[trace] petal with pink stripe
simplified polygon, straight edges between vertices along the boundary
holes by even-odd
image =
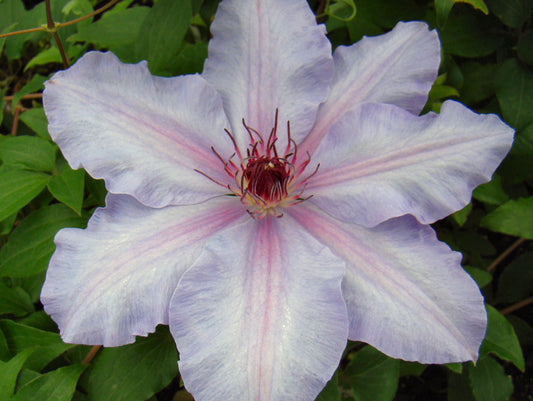
[[[209,241],[197,262],[184,274],[172,299],[170,313],[170,328],[180,352],[180,371],[186,387],[198,401],[226,400],[231,401],[249,400],[260,401],[314,400],[336,369],[346,344],[347,326],[346,309],[341,292],[341,281],[344,271],[344,263],[303,230],[297,228],[290,217],[267,217],[260,220],[250,220],[243,225],[221,232]]]
[[[60,231],[55,238],[56,250],[51,260],[41,295],[41,301],[46,311],[58,325],[64,342],[115,346],[133,342],[136,336],[143,336],[154,331],[157,324],[168,324],[168,310],[170,298],[183,272],[192,265],[198,257],[207,238],[241,218],[249,219],[241,205],[234,198],[226,197],[218,198],[199,205],[169,207],[161,209],[146,208],[129,195],[108,195],[106,207],[97,210],[91,218],[86,229],[67,228]]]
[[[290,214],[317,239],[328,246],[334,253],[346,261],[346,272],[342,287],[350,324],[349,339],[368,343],[391,357],[424,363],[447,363],[477,359],[479,348],[485,334],[487,320],[482,296],[475,282],[461,267],[461,254],[453,251],[445,244],[439,241],[431,227],[422,225],[410,216],[390,220],[374,228],[367,228],[358,225],[340,222],[309,204],[301,204],[290,209]]]
[[[222,95],[225,109],[232,126],[233,133],[242,151],[248,144],[248,135],[243,128],[242,119],[266,138],[274,125],[275,110],[279,109],[279,122],[283,128],[290,119],[292,137],[297,141],[307,133],[314,122],[318,105],[326,99],[333,72],[333,66],[330,43],[325,34],[325,26],[317,26],[315,18],[306,0],[225,0],[219,4],[211,29],[213,37],[209,43],[208,57],[202,74]],[[287,137],[281,135],[277,145],[284,149]]]
[[[415,114],[419,114],[426,102],[429,91],[437,76],[440,60],[440,45],[437,32],[429,30],[427,24],[420,22],[399,22],[391,32],[374,37],[366,37],[351,46],[338,46],[334,53],[335,74],[330,94],[326,102],[320,106],[315,125],[302,146],[302,150],[313,152],[334,123],[344,114],[363,102],[394,104]]]
[[[391,218],[412,213],[422,224],[432,223],[466,206],[475,187],[490,180],[493,173],[510,149],[514,131],[495,115],[478,115],[455,101],[447,101],[442,106],[440,114],[431,113],[418,117],[396,106],[383,104],[364,104],[343,116],[324,139],[312,158],[321,164],[318,173],[308,181],[307,192],[313,195],[310,201],[337,218],[371,227]]]
[[[104,178],[109,192],[131,195],[147,206],[160,207],[170,204],[186,204],[199,202],[221,193],[220,187],[196,171],[200,170],[214,179],[224,182],[228,177],[224,174],[222,165],[211,149],[213,145],[222,156],[228,157],[233,153],[232,142],[223,131],[230,126],[225,117],[220,97],[199,75],[164,78],[151,75],[145,61],[135,65],[122,64],[112,53],[89,52],[67,70],[58,72],[48,81],[43,95],[44,109],[48,119],[50,133],[73,169],[84,167],[94,178]]]

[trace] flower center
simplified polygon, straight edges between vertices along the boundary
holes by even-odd
[[[252,195],[264,200],[265,202],[278,203],[287,196],[287,187],[291,177],[291,172],[288,163],[279,158],[258,157],[249,159],[242,175],[243,179],[243,183],[242,187]]]
[[[302,197],[306,181],[316,173],[318,166],[312,174],[302,177],[303,172],[310,162],[309,154],[303,161],[298,159],[297,146],[290,134],[290,123],[287,121],[287,144],[283,156],[280,157],[276,146],[278,122],[278,112],[276,109],[275,118],[275,123],[266,141],[258,131],[248,126],[243,118],[243,124],[250,138],[250,143],[244,157],[240,151],[232,134],[226,130],[234,146],[235,154],[225,161],[213,147],[212,150],[221,161],[227,174],[233,178],[235,184],[225,185],[212,179],[201,171],[196,170],[218,184],[227,188],[235,195],[240,197],[242,203],[246,206],[248,211],[253,218],[257,219],[272,215],[280,218],[283,214],[283,209],[306,200],[311,196]],[[238,162],[231,161],[235,155],[239,158]]]

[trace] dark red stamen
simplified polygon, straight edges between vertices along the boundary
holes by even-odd
[[[306,181],[318,171],[318,165],[311,175],[301,178],[304,171],[312,159],[308,153],[306,160],[298,162],[297,157],[297,145],[291,136],[290,123],[287,121],[287,144],[283,156],[278,154],[277,147],[278,110],[276,109],[274,125],[265,141],[261,133],[246,124],[245,119],[241,120],[251,142],[246,150],[246,158],[242,157],[236,141],[229,130],[225,130],[233,144],[235,152],[227,161],[212,147],[212,151],[223,164],[225,172],[233,178],[237,187],[226,185],[216,180],[199,170],[195,170],[218,184],[228,188],[236,195],[238,195],[250,214],[255,218],[261,218],[270,214],[281,218],[283,208],[302,202],[311,197],[301,197],[306,185]],[[240,161],[235,163],[231,160],[236,154]]]

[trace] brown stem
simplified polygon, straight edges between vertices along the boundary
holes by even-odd
[[[37,27],[39,28],[33,28],[16,31],[2,34],[0,34],[0,39],[6,37],[12,36],[20,34],[37,32],[39,31],[43,31],[43,28],[41,27]]]
[[[322,15],[325,11],[327,3],[327,0],[321,0],[318,6],[316,11],[316,15],[317,17]]]
[[[489,272],[493,270],[510,254],[518,247],[527,240],[523,238],[521,238],[516,241],[491,263],[487,269]]]
[[[14,118],[13,120],[11,134],[12,136],[16,136],[16,134],[18,126],[18,122],[21,109],[21,107],[17,105],[15,108]]]
[[[76,23],[92,17],[106,10],[121,0],[112,0],[104,6],[97,10],[91,13],[73,20],[62,23],[56,25],[51,27],[47,24],[47,28],[50,29],[54,28],[54,30],[57,29],[74,24]],[[35,28],[27,29],[6,33],[4,34],[0,34],[0,39],[6,37],[12,36],[20,34],[37,32],[47,30],[42,27]]]
[[[66,26],[71,25],[84,20],[92,17],[101,13],[120,1],[122,0],[113,0],[108,3],[100,8],[91,13],[79,18],[63,23],[58,24],[58,28],[60,28]]]
[[[57,28],[52,16],[51,9],[51,5],[50,0],[45,0],[45,5],[47,21],[47,26],[50,31],[53,32],[53,37],[55,41],[59,51],[65,68],[69,68],[69,61],[62,44],[59,36],[57,32]]]
[[[533,296],[526,299],[512,305],[500,311],[501,315],[506,315],[511,313],[515,311],[532,303],[533,303]]]
[[[100,345],[96,345],[94,346],[93,346],[84,359],[83,358],[82,364],[89,364],[99,350],[102,346]]]
[[[35,94],[30,94],[22,96],[20,99],[20,100],[37,99],[41,99],[42,97],[42,93],[33,93]],[[13,95],[9,95],[11,96],[6,96],[2,99],[5,101],[12,101],[14,97]]]

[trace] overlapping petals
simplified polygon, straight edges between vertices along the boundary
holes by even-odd
[[[219,95],[198,75],[169,78],[156,77],[151,75],[145,62],[134,65],[123,64],[111,53],[89,52],[71,68],[57,73],[47,82],[43,97],[51,136],[60,147],[72,168],[84,167],[94,178],[105,178],[108,191],[133,195],[146,206],[161,207],[170,204],[187,204],[202,201],[220,193],[219,187],[208,179],[199,179],[200,175],[194,169],[200,169],[214,179],[227,181],[227,177],[220,168],[220,163],[209,147],[214,146],[222,155],[229,156],[234,151],[223,130],[228,126]]]
[[[226,0],[220,4],[211,27],[213,38],[209,44],[209,55],[202,74],[222,95],[226,112],[231,123],[232,132],[243,150],[248,144],[248,135],[243,128],[242,121],[267,136],[274,125],[274,112],[279,109],[279,119],[284,125],[290,119],[293,138],[298,141],[308,132],[314,121],[318,105],[326,99],[333,72],[331,46],[325,35],[325,27],[316,25],[314,16],[305,0]],[[285,146],[286,136],[279,138],[280,148]]]
[[[341,280],[344,273],[344,262],[332,254],[326,247],[298,228],[290,217],[277,219],[250,220],[245,224],[220,233],[208,242],[200,258],[183,276],[171,301],[170,328],[180,351],[180,371],[187,386],[197,400],[245,400],[266,401],[313,400],[330,378],[337,366],[346,343],[347,329],[346,309],[341,292]]]
[[[423,224],[432,223],[466,206],[470,201],[472,190],[479,185],[490,180],[492,174],[511,147],[514,131],[494,115],[478,115],[455,101],[447,101],[442,105],[441,114],[430,113],[419,117],[393,105],[379,104],[364,104],[343,116],[332,128],[313,156],[320,161],[320,171],[309,181],[308,190],[315,195],[311,201],[338,218],[371,227],[391,218],[411,213]]]
[[[154,331],[157,324],[168,324],[168,311],[170,298],[182,274],[198,257],[207,238],[240,218],[244,218],[242,206],[226,198],[219,198],[199,205],[158,209],[147,208],[130,196],[120,195],[110,195],[107,199],[106,207],[96,210],[85,230],[72,228],[61,230],[56,237],[56,250],[51,260],[41,297],[46,311],[58,325],[65,342],[114,346],[133,342],[136,335],[145,335]]]
[[[348,47],[340,46],[334,52],[335,73],[330,93],[326,102],[320,106],[315,125],[301,146],[302,150],[312,153],[327,134],[331,126],[344,114],[364,102],[393,104],[418,115],[426,102],[428,94],[437,75],[440,62],[440,46],[436,30],[430,31],[426,23],[420,22],[400,23],[391,32],[375,37],[365,37],[360,41]]]
[[[88,344],[120,345],[153,331],[158,323],[168,323],[180,351],[180,371],[186,387],[198,401],[227,400],[282,401],[314,399],[337,368],[347,338],[368,342],[390,356],[432,364],[475,359],[487,325],[482,296],[474,282],[460,267],[460,255],[439,241],[427,225],[467,205],[474,187],[488,180],[511,146],[513,131],[493,115],[477,115],[454,101],[444,102],[440,114],[419,115],[438,70],[440,55],[437,34],[422,23],[400,23],[392,32],[337,49],[332,59],[329,42],[305,0],[223,0],[211,26],[213,35],[203,75],[163,78],[151,76],[145,63],[125,66],[114,55],[90,52],[69,69],[58,73],[45,85],[44,104],[51,134],[72,167],[84,167],[93,177],[104,178],[110,193],[105,208],[96,210],[86,230],[68,229],[60,230],[42,293],[44,308],[58,324],[64,341]],[[229,195],[229,181],[237,179],[246,198],[246,180],[261,180],[262,192],[288,196],[284,181],[301,197],[279,199],[283,214],[278,220],[266,206],[260,220],[251,219],[238,196]],[[253,176],[253,168],[246,171],[246,149],[268,149],[256,168],[280,167],[276,173]],[[279,126],[275,143],[268,141],[277,110]],[[283,132],[289,120],[292,139],[290,148]],[[251,139],[242,122],[257,131]]]
[[[460,266],[461,255],[439,241],[431,227],[419,224],[413,217],[407,216],[390,220],[372,229],[339,221],[311,206],[303,204],[290,209],[290,214],[307,230],[346,262],[346,274],[343,281],[343,295],[347,306],[350,323],[349,339],[367,342],[392,357],[425,363],[446,363],[477,359],[478,349],[485,333],[486,319],[483,298],[476,284]]]

